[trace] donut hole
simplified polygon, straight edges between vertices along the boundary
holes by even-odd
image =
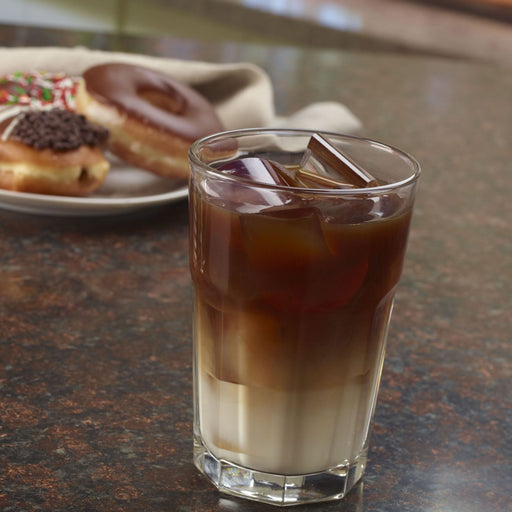
[[[178,94],[167,94],[160,91],[152,90],[139,90],[137,94],[140,98],[158,108],[175,114],[180,114],[184,112],[186,107],[186,101],[184,97]]]

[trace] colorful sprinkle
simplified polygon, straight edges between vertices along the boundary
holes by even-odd
[[[0,105],[24,105],[37,107],[40,106],[56,106],[70,110],[74,110],[76,93],[79,81],[79,77],[70,77],[62,73],[34,72],[25,72],[17,71],[0,77]]]

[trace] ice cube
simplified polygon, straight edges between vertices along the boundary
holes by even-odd
[[[285,178],[277,171],[274,165],[267,160],[254,157],[245,157],[228,162],[219,167],[218,170],[227,175],[249,180],[258,183],[274,185],[289,185]]]
[[[315,208],[301,207],[303,208],[289,208],[272,210],[256,216],[250,215],[241,216],[240,221],[247,254],[250,261],[256,268],[275,271],[279,272],[296,268],[302,268],[321,261],[330,254],[325,241],[320,223],[318,212]]]
[[[247,257],[257,278],[258,287],[267,304],[277,311],[292,313],[325,311],[343,306],[348,302],[360,286],[365,276],[367,267],[366,260],[362,262],[340,257],[332,252],[324,235],[318,211],[314,208],[300,207],[273,211],[269,214],[241,216],[241,225]]]
[[[378,185],[377,181],[369,173],[350,158],[335,147],[324,137],[318,134],[316,134],[311,137],[301,162],[300,167],[311,174],[328,177],[341,182],[346,186],[354,186],[360,188],[373,187]]]
[[[285,176],[278,173],[273,165],[266,160],[254,157],[247,157],[234,160],[219,166],[218,170],[228,177],[239,178],[245,181],[229,180],[217,180],[214,186],[217,196],[224,199],[230,203],[232,208],[244,213],[255,213],[267,208],[283,206],[291,201],[290,195],[284,190],[280,191],[268,187],[271,185],[284,186],[289,185]]]
[[[354,184],[341,182],[338,175],[335,180],[325,174],[319,174],[313,166],[313,161],[316,161],[310,150],[306,153],[312,156],[305,161],[305,165],[311,168],[311,170],[303,168],[297,165],[285,165],[273,160],[262,159],[254,157],[248,157],[234,160],[217,168],[225,174],[263,184],[285,186],[300,188],[331,188],[335,189],[344,188],[355,188]]]
[[[339,180],[335,180],[323,175],[311,171],[298,166],[285,166],[273,161],[269,161],[269,162],[277,173],[286,181],[288,185],[299,188],[331,189],[349,188],[353,188],[353,185],[340,182]]]
[[[375,204],[378,200],[373,198],[357,197],[345,197],[339,200],[328,198],[318,202],[317,206],[324,223],[331,224],[355,225],[371,221],[375,216],[373,211]]]
[[[235,383],[244,383],[256,386],[275,387],[283,385],[284,369],[275,366],[280,362],[287,361],[292,356],[286,351],[291,349],[279,342],[281,335],[281,327],[278,319],[270,315],[248,309],[232,310],[226,311],[197,300],[196,305],[199,360],[202,369],[222,380]]]

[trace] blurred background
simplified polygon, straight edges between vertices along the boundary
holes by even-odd
[[[220,41],[241,41],[251,43],[337,48],[366,51],[391,51],[491,61],[503,65],[512,65],[512,0],[143,0],[88,0],[84,2],[71,2],[67,0],[0,0],[0,25],[36,26],[59,29],[71,29],[121,35],[153,35],[195,39],[210,39]]]

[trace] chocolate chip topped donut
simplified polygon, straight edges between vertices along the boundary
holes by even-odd
[[[108,128],[110,132],[108,146],[111,151],[126,161],[164,176],[174,178],[186,178],[188,174],[187,151],[193,141],[206,135],[224,130],[212,105],[196,91],[164,74],[149,68],[121,63],[108,63],[89,68],[83,74],[83,80],[79,87],[77,95],[77,111],[82,113],[89,119]]]
[[[102,184],[108,172],[110,165],[103,155],[101,147],[108,136],[108,131],[87,121],[83,116],[60,108],[31,110],[26,107],[7,107],[0,112],[0,188],[16,191],[58,195],[83,196],[90,194]]]
[[[90,123],[84,116],[60,109],[36,110],[23,112],[16,121],[10,132],[9,139],[17,140],[37,150],[48,148],[58,151],[67,151],[76,149],[83,145],[94,147],[103,144],[107,139],[109,131],[104,128]]]

